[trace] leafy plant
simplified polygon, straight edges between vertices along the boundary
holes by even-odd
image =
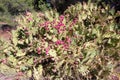
[[[47,11],[44,13],[33,13],[27,12],[26,15],[22,15],[16,18],[16,22],[17,21],[19,25],[17,30],[12,32],[13,36],[10,45],[4,52],[5,53],[7,62],[5,64],[11,67],[16,69],[16,71],[26,73],[29,77],[33,76],[35,80],[45,79],[56,80],[85,80],[94,79],[96,80],[107,79],[113,74],[115,74],[114,69],[117,65],[119,60],[120,38],[118,24],[115,22],[116,14],[111,13],[109,6],[107,6],[103,8],[92,3],[88,3],[82,4],[78,3],[78,4],[70,6],[64,13],[63,15],[60,15],[56,12],[52,10]]]

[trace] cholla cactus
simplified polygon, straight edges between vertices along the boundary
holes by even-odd
[[[111,74],[109,73],[114,73],[113,70],[116,65],[115,63],[120,60],[119,59],[119,55],[120,41],[120,36],[118,33],[119,29],[118,28],[118,24],[113,22],[115,17],[117,17],[110,12],[109,11],[109,7],[102,8],[92,3],[90,4],[82,4],[78,3],[78,4],[70,6],[65,12],[65,14],[61,15],[60,15],[56,12],[52,10],[46,11],[46,13],[45,14],[39,13],[29,13],[29,12],[25,15],[19,16],[16,18],[19,24],[17,30],[12,32],[13,33],[13,37],[9,47],[3,52],[7,55],[6,57],[3,61],[7,60],[6,64],[16,69],[16,71],[21,72],[21,71],[25,73],[33,76],[36,80],[40,80],[40,76],[41,77],[53,80],[54,79],[63,79],[67,80],[74,79],[80,80],[91,79],[107,79],[107,76]]]

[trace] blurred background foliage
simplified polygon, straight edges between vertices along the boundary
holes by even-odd
[[[108,4],[112,7],[110,8],[115,8],[117,12],[118,9],[119,11],[120,5],[120,0],[0,0],[0,15],[5,15],[8,19],[8,16],[13,15],[19,15],[17,14],[22,13],[26,11],[27,10],[31,11],[34,10],[44,11],[50,8],[50,7],[57,10],[59,13],[63,13],[67,8],[69,6],[72,4],[74,4],[78,2],[91,2],[95,3],[99,5],[106,6],[106,4]]]
[[[0,22],[4,22],[8,23],[8,24],[13,22],[13,20],[15,17],[16,16],[20,13],[21,13],[27,10],[32,10],[32,0],[0,0],[0,16],[1,14],[0,18]]]

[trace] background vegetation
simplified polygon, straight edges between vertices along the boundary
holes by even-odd
[[[73,0],[75,1],[71,0],[67,1],[69,0],[1,0],[0,3],[0,15],[1,15],[0,17],[0,21],[5,22],[12,23],[12,19],[16,17],[15,16],[25,12],[26,11],[44,11],[48,9],[52,8],[56,10],[58,11],[56,12],[63,13],[67,8],[67,7],[71,5],[72,4],[74,4],[78,2],[92,2],[98,4],[96,5],[106,6],[108,4],[112,7],[110,8],[115,8],[116,11],[120,9],[119,6],[120,8],[120,1],[118,0],[113,1],[115,0]]]

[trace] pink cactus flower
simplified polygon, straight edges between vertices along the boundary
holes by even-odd
[[[45,23],[40,25],[42,26],[47,30],[49,30],[48,25],[51,23],[49,21],[45,21],[47,22],[43,22]]]
[[[50,47],[48,47],[45,49],[47,56],[50,49]]]
[[[44,26],[48,26],[50,23],[51,22],[47,21],[44,23]]]
[[[26,19],[29,21],[29,22],[34,20],[30,17]]]
[[[74,24],[77,23],[78,19],[76,17],[73,21]]]
[[[23,76],[24,74],[24,73],[20,71],[20,72],[17,73],[17,76]]]
[[[40,54],[41,52],[41,50],[39,46],[37,49],[37,53]]]
[[[62,22],[64,19],[64,15],[61,15],[59,18],[60,21]]]
[[[69,47],[69,45],[67,44],[63,44],[64,51],[65,49],[66,51]]]
[[[8,63],[7,62],[7,59],[3,59],[0,61],[4,64]]]
[[[63,32],[65,30],[64,27],[65,29],[65,24],[64,24],[61,22],[57,22],[57,25],[54,27],[58,32],[59,33]]]
[[[55,43],[57,44],[55,45],[61,45],[65,43],[61,40],[57,40]]]
[[[66,41],[69,45],[71,43],[71,39],[67,36],[66,39]]]

